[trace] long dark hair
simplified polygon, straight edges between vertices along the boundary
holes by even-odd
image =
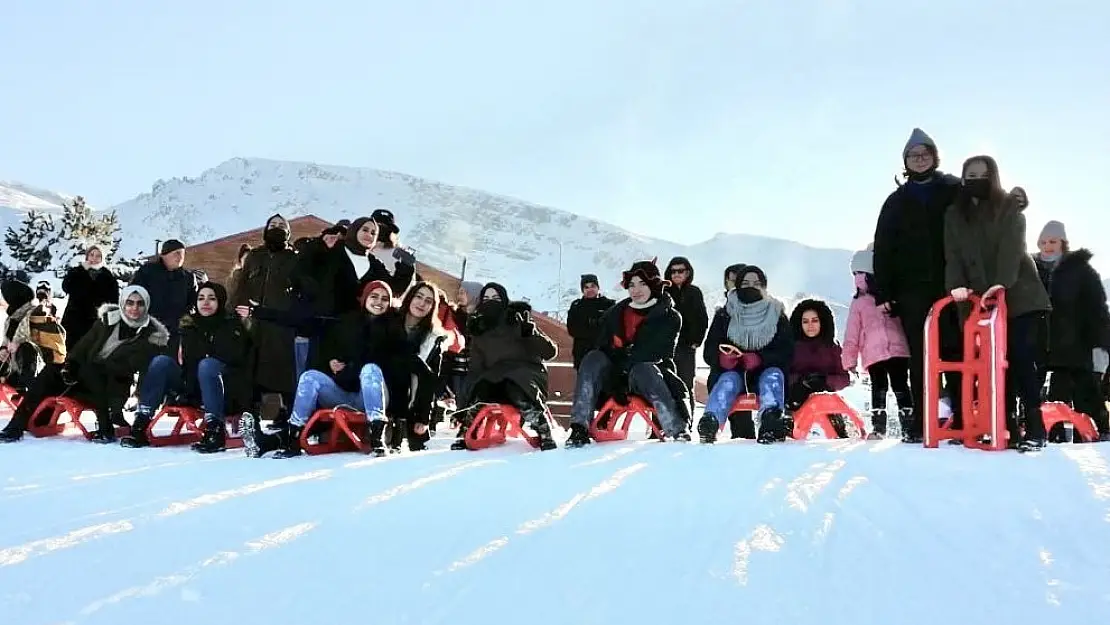
[[[438,309],[440,305],[441,295],[440,289],[434,284],[426,281],[419,281],[412,284],[410,288],[406,291],[401,301],[400,310],[403,320],[409,313],[411,305],[417,291],[421,289],[427,289],[431,291],[433,298],[433,304],[432,308],[427,316],[419,320],[417,327],[422,338],[430,332],[441,329],[441,323],[438,314]]]
[[[968,158],[963,164],[960,177],[966,181],[967,171],[970,165],[977,162],[981,162],[985,164],[991,188],[990,197],[984,202],[977,204],[973,203],[973,198],[968,194],[962,192],[958,194],[956,201],[957,208],[965,220],[969,220],[975,211],[989,210],[996,213],[1003,208],[1007,199],[1007,193],[1002,189],[998,165],[993,157],[986,155],[979,155]]]
[[[834,315],[827,303],[819,299],[812,298],[803,300],[796,305],[790,316],[790,323],[795,340],[803,340],[807,338],[802,329],[802,315],[808,311],[813,311],[817,314],[820,324],[820,330],[818,335],[812,339],[829,344],[835,344],[835,338],[836,332]]]
[[[867,294],[875,295],[875,283],[873,274],[869,273],[864,273],[867,292]],[[865,295],[859,288],[857,288],[853,297],[855,299]]]

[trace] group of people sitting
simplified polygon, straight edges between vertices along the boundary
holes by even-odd
[[[15,389],[19,404],[0,436],[0,442],[19,441],[44,398],[62,395],[80,399],[97,413],[96,442],[114,442],[117,426],[130,426],[124,447],[147,447],[150,420],[161,405],[198,407],[204,413],[204,437],[192,447],[203,454],[225,450],[228,415],[237,415],[248,456],[296,457],[314,412],[344,406],[367,414],[364,437],[372,454],[423,449],[435,428],[435,408],[445,398],[455,405],[456,449],[466,448],[463,435],[485,404],[511,404],[545,450],[556,448],[547,401],[547,363],[558,355],[555,343],[538,328],[527,303],[512,300],[503,285],[463,283],[452,303],[440,288],[418,275],[413,251],[400,247],[393,213],[378,209],[372,215],[331,225],[317,236],[290,242],[291,228],[280,214],[267,219],[259,247],[244,248],[225,286],[184,270],[185,246],[174,239],[121,290],[104,272],[101,251],[93,247],[65,281],[71,300],[59,325],[46,282],[31,297],[28,286],[8,280],[1,289],[9,307],[5,344],[0,347],[0,380]],[[601,296],[596,276],[582,276],[583,299],[572,305],[567,324],[575,340],[576,377],[567,447],[587,446],[595,413],[607,400],[639,395],[651,405],[661,439],[712,443],[727,422],[733,435],[773,444],[789,435],[792,415],[814,394],[847,388],[854,373],[867,371],[872,383],[870,439],[887,435],[887,391],[893,388],[904,442],[921,442],[925,320],[931,307],[947,294],[963,306],[974,293],[987,305],[1004,292],[1009,316],[1007,389],[1010,446],[1026,451],[1041,449],[1048,437],[1040,417],[1041,389],[1050,375],[1049,398],[1070,403],[1095,421],[1101,440],[1110,440],[1110,423],[1097,381],[1107,368],[1110,326],[1105,293],[1087,250],[1070,251],[1063,224],[1051,221],[1041,232],[1038,255],[1025,252],[1024,190],[1003,191],[995,159],[979,155],[965,161],[961,178],[939,174],[936,145],[916,128],[902,152],[906,178],[883,204],[872,244],[851,259],[855,288],[842,347],[837,341],[832,309],[818,298],[798,302],[791,311],[768,292],[768,277],[758,265],[732,264],[724,272],[725,303],[709,317],[688,260],[677,257],[661,272],[654,260],[635,262],[621,277],[627,297],[617,302]],[[960,320],[967,307],[945,310],[941,320],[942,358],[962,358]],[[709,371],[706,409],[695,423],[693,356],[698,348]],[[957,428],[961,419],[958,376],[949,375],[945,389]],[[737,397],[747,391],[759,396],[757,412],[732,414]],[[124,418],[124,405],[134,393],[138,400],[133,423]]]

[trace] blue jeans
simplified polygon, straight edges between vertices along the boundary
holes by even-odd
[[[152,360],[142,381],[139,391],[139,413],[151,415],[157,407],[161,405],[169,392],[181,390],[183,385],[183,374],[181,366],[171,357],[164,355],[159,355]],[[204,358],[199,362],[196,374],[201,398],[201,406],[205,413],[216,420],[223,421],[225,417],[225,392],[223,376],[226,367],[223,362],[214,358]]]
[[[744,373],[733,371],[726,371],[720,375],[710,392],[704,412],[707,415],[711,414],[722,424],[726,422],[733,404],[738,396],[747,391]],[[785,376],[782,370],[776,367],[768,367],[759,374],[757,385],[761,415],[767,410],[773,408],[783,409],[785,401]]]
[[[385,421],[387,398],[383,372],[377,365],[370,363],[363,366],[359,373],[360,388],[359,392],[346,391],[339,387],[331,377],[321,371],[308,370],[299,378],[289,422],[294,425],[303,427],[318,408],[332,408],[345,405],[366,413],[368,418],[373,421]]]
[[[296,373],[296,378],[298,382],[307,369],[307,361],[309,356],[311,345],[311,339],[307,337],[301,337],[297,336],[294,342],[294,358]]]

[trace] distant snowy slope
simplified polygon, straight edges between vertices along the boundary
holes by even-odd
[[[330,220],[368,215],[374,208],[387,207],[397,214],[403,243],[416,249],[420,260],[456,273],[466,255],[468,279],[503,281],[513,295],[527,297],[541,310],[565,309],[577,295],[580,274],[599,273],[606,291],[614,292],[621,271],[634,260],[658,256],[661,267],[674,255],[687,256],[695,266],[698,282],[712,302],[717,300],[723,268],[732,262],[757,262],[768,272],[774,292],[787,299],[800,291],[844,302],[852,283],[847,269],[849,250],[818,250],[791,241],[746,235],[721,235],[702,243],[689,246],[638,235],[608,223],[516,199],[381,170],[238,157],[196,176],[156,182],[150,191],[116,207],[125,231],[124,253],[150,253],[156,240],[176,237],[191,244],[258,227],[275,211],[289,217],[311,214]]]

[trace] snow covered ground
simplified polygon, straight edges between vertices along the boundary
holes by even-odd
[[[583,450],[532,453],[521,441],[483,452],[451,452],[442,433],[428,452],[376,459],[350,454],[282,460],[244,458],[238,451],[204,457],[181,448],[130,450],[63,439],[27,440],[0,448],[0,623],[15,625],[74,623],[129,625],[265,623],[474,624],[884,624],[1104,623],[1110,610],[1110,445],[1055,445],[1039,456],[911,447],[892,442],[816,441],[764,447],[746,441],[708,446],[635,442],[596,444]]]

